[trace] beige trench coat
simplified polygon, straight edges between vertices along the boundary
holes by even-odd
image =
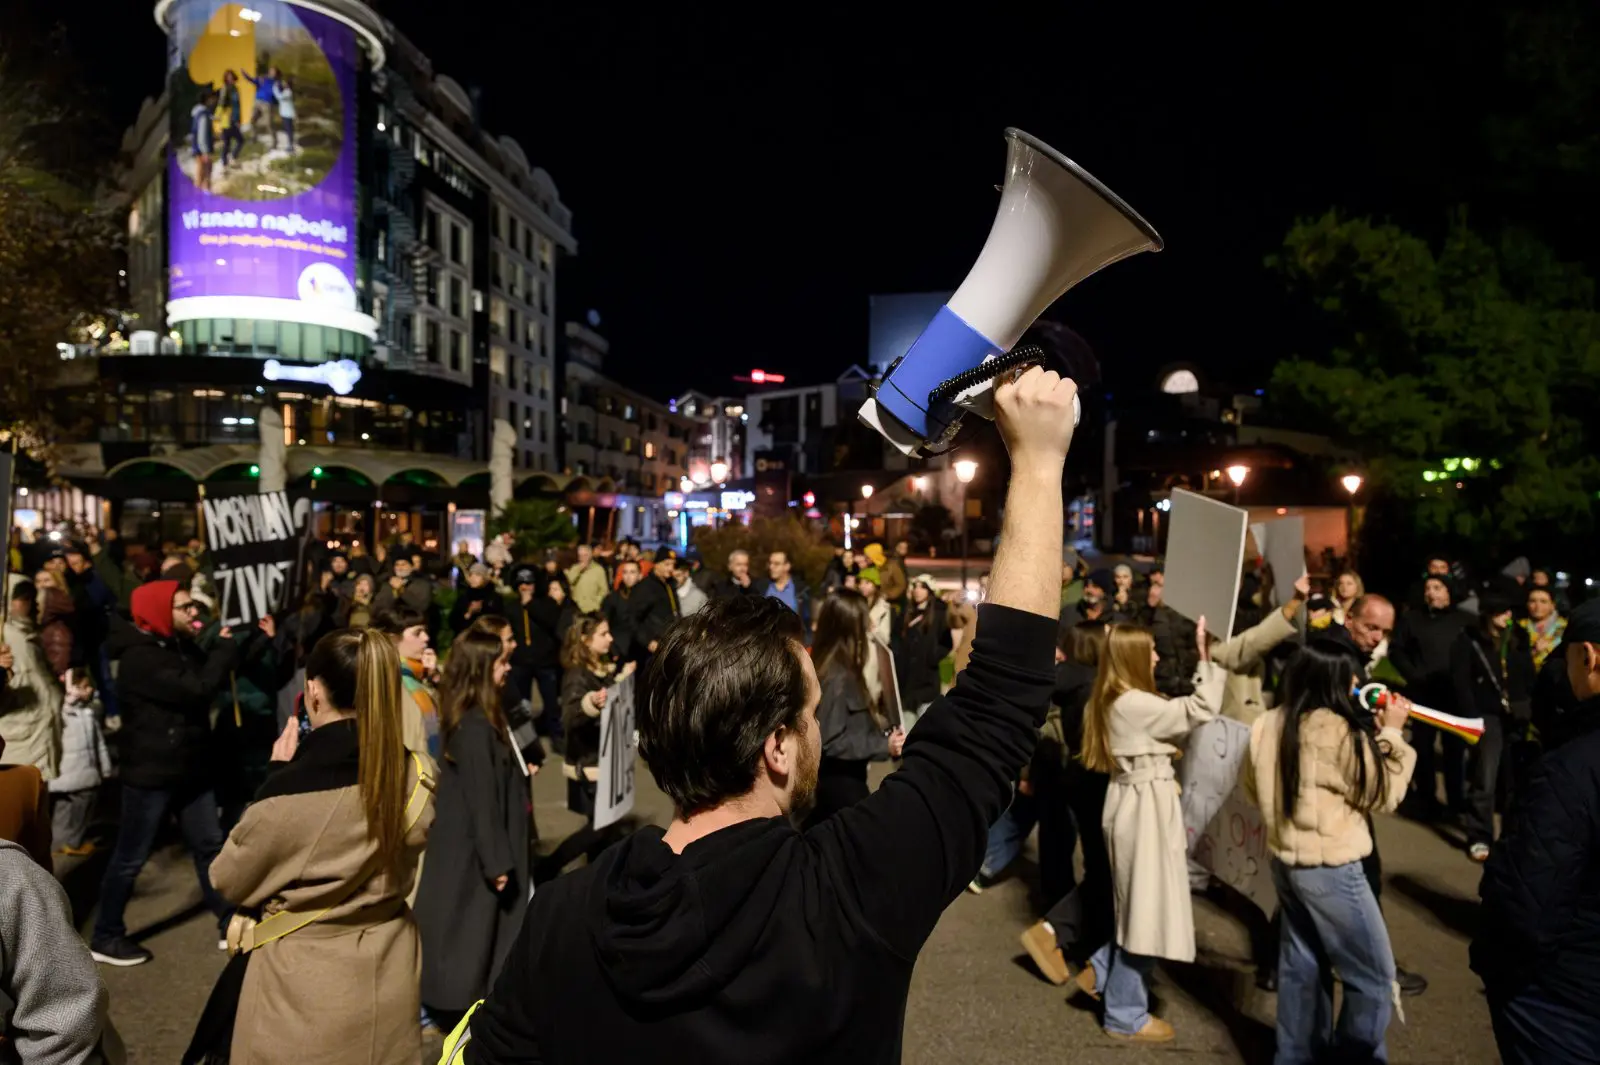
[[[1211,651],[1212,662],[1228,673],[1221,709],[1221,715],[1251,726],[1267,709],[1264,691],[1265,657],[1277,646],[1295,635],[1297,625],[1286,617],[1281,609],[1273,609],[1262,622],[1229,640],[1213,644]]]
[[[4,689],[0,689],[0,735],[5,741],[0,763],[35,766],[47,783],[57,776],[61,751],[61,709],[63,693],[51,670],[37,636],[37,628],[30,619],[12,616],[6,620],[2,641],[11,648],[15,662]]]
[[[1110,780],[1102,822],[1112,869],[1118,945],[1131,954],[1188,962],[1195,957],[1195,937],[1187,868],[1187,841],[1172,760],[1190,730],[1215,718],[1220,710],[1226,673],[1212,663],[1200,663],[1194,695],[1173,700],[1154,693],[1130,691],[1117,698],[1110,710],[1110,746],[1118,767]]]
[[[370,876],[322,919],[253,952],[239,1000],[232,1046],[232,1065],[415,1065],[421,1059],[420,1008],[421,946],[416,924],[406,902],[434,815],[432,797],[424,791],[425,807],[408,832],[406,854],[397,871]],[[250,806],[210,868],[211,881],[224,898],[240,906],[314,913],[347,889],[349,880],[369,869],[374,850],[356,786],[269,797]],[[408,770],[408,795],[417,780],[414,766]]]

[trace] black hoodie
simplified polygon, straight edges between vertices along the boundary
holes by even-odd
[[[1011,799],[1011,783],[1029,758],[1053,687],[1056,620],[988,604],[982,608],[971,660],[952,691],[929,709],[905,745],[903,765],[874,794],[802,835],[783,817],[743,821],[697,841],[676,856],[663,842],[661,828],[644,829],[608,850],[595,863],[539,889],[498,983],[471,1023],[470,1065],[537,1062],[730,1065],[899,1061],[906,997],[917,954],[947,905],[961,893],[981,864],[989,827]]]

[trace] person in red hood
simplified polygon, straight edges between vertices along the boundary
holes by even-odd
[[[193,640],[203,626],[200,606],[176,580],[154,580],[133,591],[131,602],[132,624],[114,618],[108,642],[109,657],[119,661],[116,686],[123,717],[120,733],[122,799],[119,831],[102,886],[100,909],[90,946],[97,961],[122,967],[150,961],[152,954],[128,938],[123,915],[135,881],[169,812],[175,814],[196,868],[204,900],[224,933],[232,911],[210,884],[208,868],[225,843],[210,774],[210,711],[213,699],[226,686],[237,655],[230,629],[222,628],[216,648],[206,655]]]

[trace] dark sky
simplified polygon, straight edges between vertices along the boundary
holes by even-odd
[[[1501,64],[1492,11],[1418,2],[1269,5],[1222,13],[1220,5],[1041,5],[1069,12],[1047,16],[994,3],[955,5],[942,17],[929,4],[867,15],[819,4],[703,13],[681,4],[621,15],[616,4],[529,5],[525,14],[485,18],[486,4],[384,0],[380,9],[463,86],[483,88],[485,125],[514,136],[553,177],[574,214],[580,255],[561,264],[560,315],[600,310],[617,375],[663,397],[689,385],[718,389],[752,365],[816,381],[865,356],[869,293],[954,288],[983,244],[1003,170],[1003,127],[1016,124],[1049,142],[1112,186],[1162,232],[1168,250],[1121,264],[1080,286],[1050,312],[1080,331],[1098,351],[1112,384],[1144,384],[1162,363],[1189,359],[1242,386],[1261,383],[1276,358],[1314,345],[1287,312],[1280,282],[1261,264],[1296,217],[1338,206],[1435,227],[1452,201],[1474,198],[1486,95]],[[163,42],[143,2],[128,0],[69,30],[74,53],[92,60],[86,76],[127,119],[161,81]],[[1115,18],[1090,7],[1133,11]]]

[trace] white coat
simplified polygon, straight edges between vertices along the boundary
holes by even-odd
[[[1194,695],[1174,700],[1145,691],[1127,691],[1113,702],[1109,716],[1109,741],[1118,768],[1112,775],[1101,820],[1113,874],[1117,943],[1130,954],[1189,962],[1195,958],[1195,937],[1187,868],[1187,838],[1172,761],[1190,730],[1215,718],[1221,709],[1227,673],[1210,662],[1199,664]]]
[[[13,653],[15,664],[0,695],[0,735],[6,742],[0,761],[6,764],[31,764],[38,768],[44,780],[50,781],[57,775],[61,748],[60,739],[62,690],[47,663],[33,620],[13,614],[6,620],[3,639]]]

